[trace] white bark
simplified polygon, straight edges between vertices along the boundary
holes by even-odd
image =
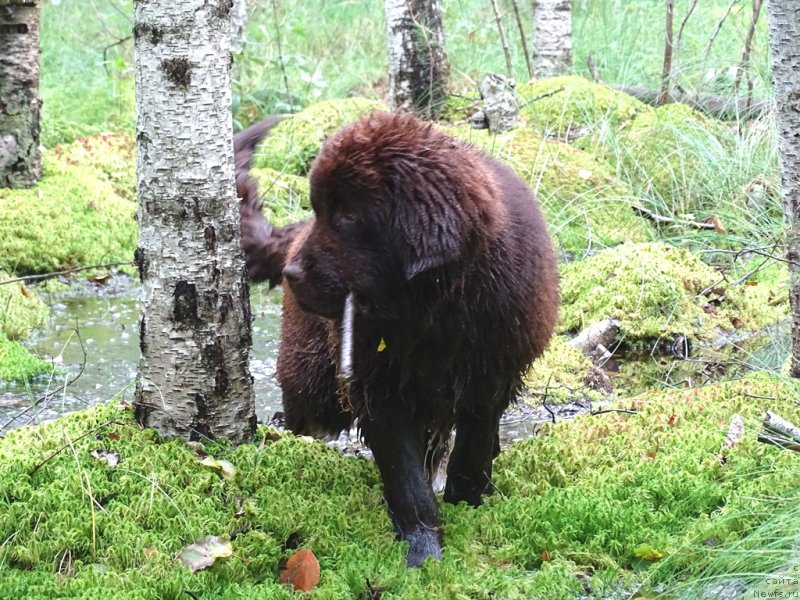
[[[31,187],[41,178],[40,133],[40,115],[41,101],[38,96],[39,72],[39,0],[0,0],[0,187]]]
[[[800,377],[800,41],[800,12],[796,0],[772,0],[768,5],[772,72],[775,99],[778,111],[777,120],[778,124],[782,187],[785,217],[788,228],[787,253],[790,275],[790,300],[792,316],[792,358],[790,370],[791,377]]]
[[[235,54],[239,54],[243,51],[245,44],[245,29],[247,21],[247,11],[246,0],[232,0],[231,17],[231,52]]]
[[[572,61],[572,17],[570,0],[533,0],[534,24],[533,68],[536,79],[565,73],[569,71]]]
[[[255,412],[248,358],[251,339],[248,291],[240,242],[238,204],[234,189],[230,81],[230,0],[138,0],[135,4],[135,65],[137,100],[137,138],[140,236],[136,256],[142,282],[142,308],[140,327],[142,353],[136,386],[136,410],[139,421],[163,434],[188,439],[227,438],[237,443],[249,439],[255,429]]]
[[[423,118],[432,119],[438,115],[443,106],[449,66],[446,53],[439,5],[437,0],[385,0],[389,73],[389,102],[394,110],[414,111]]]
[[[519,111],[514,92],[512,88],[504,77],[497,75],[491,74],[484,77],[479,87],[480,92],[483,99],[483,110],[490,133],[497,134],[507,132],[516,126],[519,119],[518,115]]]

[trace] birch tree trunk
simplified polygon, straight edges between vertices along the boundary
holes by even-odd
[[[536,79],[565,73],[570,70],[572,62],[572,27],[571,4],[570,0],[533,0],[534,24],[533,72]]]
[[[41,178],[40,131],[40,116],[41,102],[38,96],[39,74],[39,0],[0,0],[0,187],[22,188],[32,186]]]
[[[250,439],[256,424],[252,381],[247,364],[251,338],[248,288],[240,242],[238,204],[234,189],[230,79],[230,0],[136,0],[134,29],[137,106],[137,169],[139,192],[139,244],[135,255],[142,282],[140,328],[141,355],[135,393],[136,414],[140,422],[167,436],[179,436],[185,439],[226,438],[236,443]]]
[[[445,47],[440,8],[437,0],[385,0],[389,72],[389,98],[392,109],[412,111],[425,119],[436,119],[443,108],[449,68]]]
[[[792,316],[792,355],[790,375],[795,378],[800,377],[800,13],[795,0],[771,0],[768,8],[772,71],[774,94],[778,112],[777,116],[782,186],[785,218],[788,227],[787,252],[790,275],[790,301]]]
[[[235,54],[239,54],[243,51],[245,43],[245,29],[247,22],[247,8],[245,0],[232,0],[231,17],[231,52]]]

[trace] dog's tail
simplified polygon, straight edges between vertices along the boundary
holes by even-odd
[[[280,284],[289,248],[298,231],[305,225],[305,221],[296,222],[282,227],[275,227],[265,219],[256,181],[246,173],[238,173],[236,179],[237,193],[241,199],[240,208],[241,232],[242,243],[248,275],[251,282],[269,281],[270,288]]]
[[[249,278],[251,282],[269,281],[270,289],[281,282],[283,269],[285,265],[289,247],[295,236],[305,222],[292,223],[283,227],[273,227],[264,217],[260,194],[256,180],[249,175],[253,155],[257,145],[283,117],[274,116],[249,127],[234,136],[234,150],[237,194],[240,199],[240,215],[242,244]]]
[[[237,175],[241,172],[245,173],[249,171],[252,165],[252,160],[257,144],[266,137],[269,133],[284,117],[276,114],[250,126],[236,134],[233,138],[235,168]]]

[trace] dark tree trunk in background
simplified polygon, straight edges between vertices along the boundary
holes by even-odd
[[[135,2],[135,63],[137,106],[137,169],[139,192],[139,244],[135,255],[142,282],[141,355],[135,393],[136,414],[140,422],[167,436],[179,436],[188,440],[203,438],[226,438],[238,443],[252,438],[256,422],[252,384],[248,363],[251,340],[249,298],[240,239],[239,215],[234,183],[230,81],[230,0],[139,0]]]
[[[674,4],[673,0],[666,0],[665,44],[660,93],[657,100],[657,105],[662,105],[667,103],[669,99],[670,83],[672,69],[673,55],[673,34]]]
[[[800,13],[796,0],[772,0],[768,6],[772,72],[777,113],[782,187],[785,217],[788,230],[787,243],[787,257],[789,261],[790,281],[790,298],[792,317],[792,357],[790,371],[792,377],[800,377]]]
[[[541,78],[567,73],[570,69],[572,62],[572,23],[571,0],[533,0],[534,36],[533,61],[534,77]]]
[[[32,186],[41,178],[40,133],[40,116],[41,102],[38,96],[39,74],[39,0],[0,0],[0,187],[24,188]]]
[[[389,98],[391,107],[395,110],[413,111],[421,117],[429,120],[437,118],[443,108],[449,68],[445,47],[439,3],[435,0],[385,0],[389,73]]]

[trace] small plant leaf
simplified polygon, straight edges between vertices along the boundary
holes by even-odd
[[[94,458],[106,462],[110,468],[114,468],[118,465],[119,461],[119,455],[115,453],[104,451],[106,450],[94,450],[89,454]]]
[[[308,591],[315,587],[320,581],[320,569],[318,560],[310,549],[302,549],[288,559],[286,567],[281,573],[279,581],[283,584],[291,584],[297,590],[304,591]]]
[[[225,460],[218,460],[210,456],[205,456],[200,462],[201,464],[221,471],[221,474],[226,478],[231,478],[236,474],[237,470],[233,464]]]
[[[634,552],[635,557],[647,561],[654,561],[663,558],[663,554],[652,547],[648,544],[641,544]]]
[[[230,542],[216,536],[206,536],[195,541],[196,542],[185,547],[178,555],[178,559],[193,573],[213,565],[216,559],[228,557],[232,556],[232,546]]]

